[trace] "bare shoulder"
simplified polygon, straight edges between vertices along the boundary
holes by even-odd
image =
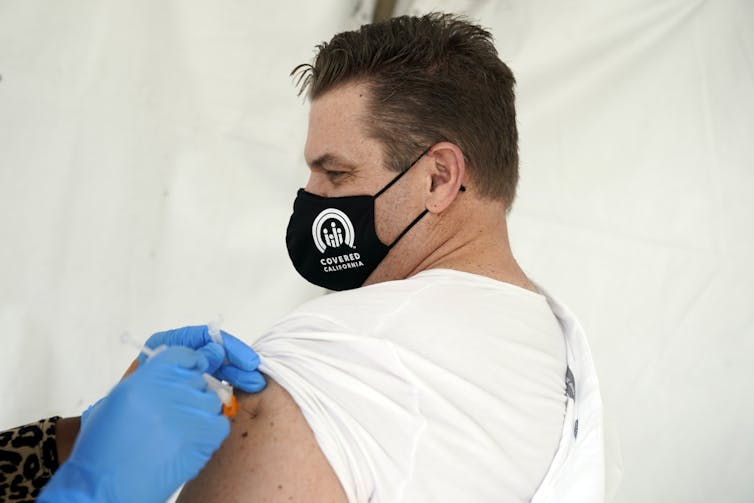
[[[285,389],[268,377],[268,386],[263,392],[254,395],[238,394],[240,410],[232,422],[230,435],[198,476],[186,485],[179,498],[180,503],[205,502],[293,502],[298,501],[315,502],[348,502],[345,494],[329,463],[321,451],[309,426],[297,405]]]

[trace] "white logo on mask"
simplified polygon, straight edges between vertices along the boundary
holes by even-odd
[[[354,249],[354,243],[355,235],[353,226],[347,215],[343,212],[334,208],[329,208],[324,210],[316,217],[312,226],[312,233],[315,244],[320,252],[324,253],[327,248],[336,248],[344,244]]]

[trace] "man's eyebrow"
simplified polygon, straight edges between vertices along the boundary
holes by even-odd
[[[348,160],[331,153],[326,153],[313,160],[310,164],[311,167],[321,168],[327,166],[334,166],[352,169],[355,165],[354,163]]]

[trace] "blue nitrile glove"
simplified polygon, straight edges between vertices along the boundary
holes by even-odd
[[[210,343],[195,350],[207,359],[208,366],[205,372],[212,374],[216,372],[223,361],[225,357],[225,351],[223,347],[211,341]],[[82,427],[89,419],[89,417],[94,410],[99,407],[101,403],[108,396],[105,396],[89,406],[87,409],[82,412],[80,419]],[[142,352],[139,359],[139,366],[143,365],[147,359]],[[162,349],[165,349],[169,346],[165,345]]]
[[[70,457],[61,466],[38,498],[40,503],[127,502],[163,502],[182,484],[196,476],[230,431],[229,420],[220,414],[222,402],[213,391],[209,390],[202,375],[210,366],[203,353],[184,347],[167,348],[147,361],[115,387],[90,413],[79,434]]]
[[[217,370],[211,373],[217,378],[228,382],[235,387],[247,392],[258,392],[265,388],[266,382],[263,376],[257,369],[259,362],[259,356],[245,343],[228,333],[220,331],[226,355],[205,353],[211,366],[220,366]],[[206,325],[182,327],[181,328],[153,334],[146,342],[147,347],[154,349],[162,345],[171,346],[183,346],[198,350],[213,341]],[[139,358],[140,365],[145,361],[146,356],[140,353]],[[223,360],[227,357],[227,363]]]

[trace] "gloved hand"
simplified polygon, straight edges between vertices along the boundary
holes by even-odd
[[[233,386],[247,392],[260,392],[266,385],[266,381],[257,368],[259,364],[259,356],[247,345],[235,337],[221,330],[225,355],[205,353],[212,367],[219,367],[216,371],[210,373],[219,379],[228,381]],[[190,326],[153,334],[146,342],[147,347],[154,349],[162,345],[171,346],[183,346],[198,350],[212,342],[206,325]],[[146,359],[145,354],[139,354],[139,364],[141,365]],[[223,357],[227,356],[227,363]]]
[[[69,459],[63,463],[37,500],[42,503],[117,502],[163,502],[182,484],[196,476],[229,433],[230,427],[228,419],[221,415],[221,401],[214,392],[208,389],[202,373],[212,369],[204,354],[185,347],[173,347],[161,352],[145,362],[131,375],[119,383],[90,413],[80,432]]]

